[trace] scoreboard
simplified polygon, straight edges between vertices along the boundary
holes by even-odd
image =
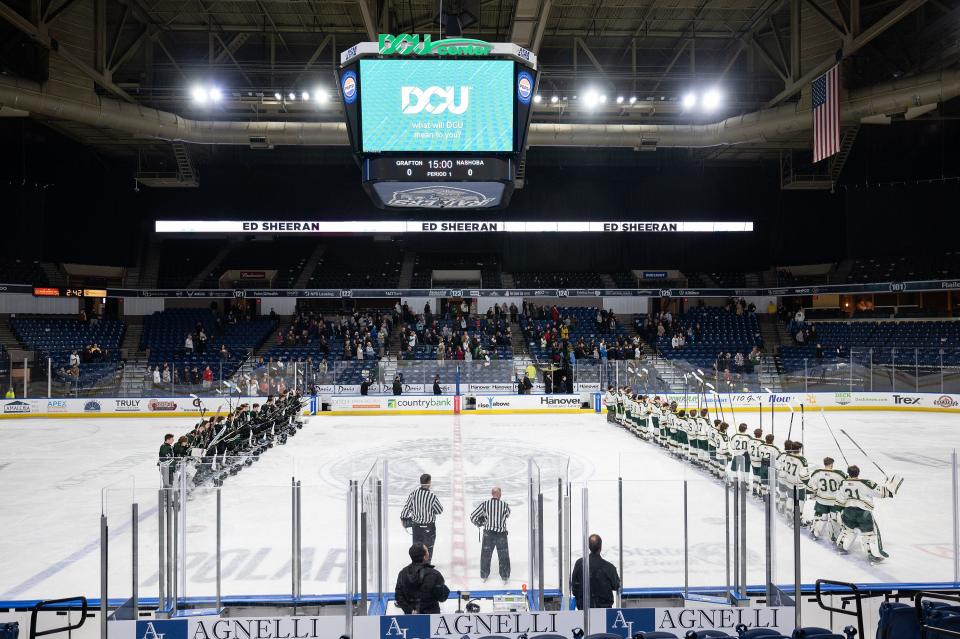
[[[505,207],[512,193],[516,170],[524,151],[537,78],[535,55],[516,45],[460,38],[432,41],[429,35],[381,35],[378,43],[362,43],[342,53],[338,77],[352,149],[362,169],[362,184],[375,203],[382,208],[411,209],[491,209]]]

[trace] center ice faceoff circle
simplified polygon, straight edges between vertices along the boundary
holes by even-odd
[[[501,439],[471,437],[464,442],[462,468],[455,468],[452,440],[448,437],[403,440],[367,449],[336,461],[318,470],[323,480],[336,490],[345,490],[349,479],[361,480],[379,459],[388,461],[391,502],[398,501],[402,504],[406,497],[406,491],[416,486],[421,473],[431,473],[436,490],[446,491],[454,474],[461,473],[468,495],[482,495],[494,485],[500,486],[506,494],[525,495],[528,489],[528,460],[534,459],[534,477],[538,471],[544,493],[554,493],[558,477],[574,481],[593,475],[593,466],[588,460],[570,456],[558,451],[511,442],[507,447]]]

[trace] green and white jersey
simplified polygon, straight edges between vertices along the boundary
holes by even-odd
[[[708,446],[714,448],[718,456],[721,456],[726,452],[723,450],[724,444],[722,433],[715,428],[710,427],[707,434],[707,438]]]
[[[764,443],[761,439],[750,436],[750,440],[748,446],[748,450],[752,466],[759,467],[761,460],[759,452],[759,448]]]
[[[725,458],[729,457],[731,453],[730,450],[730,441],[728,437],[725,433],[718,431],[714,431],[717,436],[716,452],[718,457]]]
[[[712,430],[706,418],[700,417],[696,419],[696,426],[695,433],[697,438],[705,441],[708,437],[709,430]]]
[[[749,445],[753,437],[746,433],[737,433],[729,438],[729,447],[731,455],[736,456],[741,456],[745,453],[749,453]]]
[[[840,485],[837,494],[839,505],[846,507],[854,507],[873,513],[875,499],[894,496],[887,488],[879,485],[869,479],[851,478],[847,477]]]
[[[614,392],[607,390],[605,398],[606,406],[611,409],[614,409],[616,405],[616,396]]]
[[[843,472],[833,469],[820,468],[812,472],[808,481],[808,485],[815,493],[817,503],[826,506],[834,506],[838,505],[838,492],[842,483],[846,480],[846,476]]]
[[[795,486],[801,488],[808,482],[809,476],[809,468],[806,460],[804,457],[790,453],[781,453],[776,460],[778,477],[779,483],[783,484],[791,488]]]
[[[780,454],[779,448],[772,444],[763,443],[758,448],[758,455],[761,460],[761,465],[765,462],[770,466],[774,466]]]

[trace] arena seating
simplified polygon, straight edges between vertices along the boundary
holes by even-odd
[[[0,257],[0,282],[5,283],[20,283],[44,286],[49,284],[48,278],[42,268],[39,261],[5,256],[7,257]]]
[[[404,360],[436,360],[437,346],[432,344],[426,344],[418,342],[413,351],[405,350],[402,355]],[[482,346],[490,355],[491,360],[505,360],[513,358],[512,346],[508,344],[493,346],[488,339],[482,339]],[[498,331],[505,335],[510,322],[503,320],[494,320],[480,319],[480,332],[488,338],[495,335]],[[454,320],[435,320],[435,330],[440,333],[447,327],[452,334],[461,330]],[[475,319],[467,322],[467,330],[470,335],[474,335],[476,331]]]
[[[376,242],[368,238],[339,238],[328,245],[324,254],[308,281],[308,286],[312,288],[397,288],[399,284],[400,270],[403,258],[403,251],[399,246],[384,242]]]
[[[571,320],[568,341],[575,344],[582,338],[588,345],[592,342],[598,345],[603,339],[608,345],[619,338],[627,339],[632,337],[632,332],[629,326],[622,323],[622,317],[618,322],[613,332],[601,329],[596,323],[597,307],[558,307],[560,322],[568,316]],[[524,315],[520,315],[518,320],[525,337],[528,341],[530,353],[534,360],[546,362],[550,360],[552,355],[550,347],[542,348],[538,340],[530,338],[534,329],[540,333],[557,325],[551,319],[533,319]],[[586,366],[590,366],[591,362],[581,362]]]
[[[714,376],[719,353],[729,353],[730,357],[724,363],[724,367],[729,367],[732,375],[739,375],[738,381],[748,386],[759,383],[759,371],[751,371],[746,359],[754,346],[762,347],[758,321],[754,313],[737,314],[720,307],[699,307],[688,310],[683,316],[674,319],[671,329],[656,341],[657,350],[664,359],[682,363],[683,369],[703,369],[710,377]],[[687,345],[678,349],[672,348],[671,339],[675,330],[683,330]],[[735,371],[733,359],[738,352],[743,354],[745,361],[744,370]],[[700,324],[700,339],[687,336],[687,329]]]
[[[224,241],[216,239],[167,239],[161,243],[158,284],[162,288],[177,288],[186,287],[210,262],[219,250]]]
[[[610,274],[618,288],[638,288],[638,281],[633,272],[617,272]]]
[[[879,257],[861,258],[853,260],[847,278],[848,283],[862,283],[935,279],[946,279],[960,277],[960,249],[939,254],[899,255],[887,257]]]
[[[252,240],[235,244],[206,280],[204,286],[208,288],[217,288],[221,277],[227,270],[276,270],[277,272],[272,282],[274,288],[292,288],[299,274],[317,243],[313,238],[286,238],[282,240]],[[228,282],[228,286],[244,286],[244,281]]]
[[[502,288],[501,270],[497,256],[492,254],[448,253],[418,253],[416,255],[411,288],[432,288],[432,270],[481,270],[481,288]],[[477,282],[465,282],[459,283],[445,280],[442,285],[447,288],[462,286],[467,287],[477,287]]]
[[[221,372],[224,379],[231,375],[252,350],[264,342],[275,328],[275,322],[270,319],[257,319],[218,326],[213,312],[208,309],[170,309],[145,317],[143,334],[141,338],[141,348],[149,350],[148,362],[150,366],[169,364],[178,371],[195,367],[201,370],[209,365],[219,379]],[[184,338],[200,324],[208,337],[205,353],[186,352],[184,348]],[[224,359],[220,354],[221,345],[225,345],[230,354]]]
[[[743,288],[747,286],[746,281],[746,274],[742,272],[711,272],[707,273],[694,273],[688,274],[689,287],[706,288],[712,287],[729,288]]]
[[[604,286],[600,273],[586,272],[515,272],[513,275],[516,286],[520,288],[600,288]]]
[[[849,361],[852,352],[855,362],[870,361],[870,352],[872,348],[872,362],[876,365],[884,365],[896,362],[901,364],[914,363],[914,349],[917,353],[917,362],[922,366],[932,366],[940,364],[940,351],[943,350],[943,364],[952,366],[960,364],[960,321],[858,321],[854,322],[812,322],[817,332],[810,342],[801,346],[783,346],[780,350],[781,361],[786,372],[803,371],[806,358],[808,367],[814,363],[827,364],[838,361]],[[823,358],[816,358],[816,343],[823,347]],[[843,348],[839,357],[836,350],[838,346]]]
[[[120,348],[126,328],[124,321],[106,320],[86,322],[70,317],[15,317],[10,320],[11,328],[18,339],[30,350],[37,351],[40,362],[51,357],[54,375],[62,381],[68,381],[78,388],[91,388],[116,372],[120,362]],[[58,373],[59,369],[68,368],[71,353],[94,344],[99,345],[101,352],[95,361],[81,361],[79,379],[74,379]]]

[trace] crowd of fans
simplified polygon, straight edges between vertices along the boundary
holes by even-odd
[[[400,334],[400,355],[402,359],[414,359],[419,346],[424,348],[438,360],[489,361],[498,358],[498,347],[510,347],[512,343],[512,332],[508,318],[516,319],[518,310],[516,305],[492,305],[484,315],[471,313],[470,305],[464,301],[459,304],[449,304],[441,314],[435,316],[429,303],[425,304],[423,314],[414,314],[406,304],[398,305],[396,310],[404,322]]]

